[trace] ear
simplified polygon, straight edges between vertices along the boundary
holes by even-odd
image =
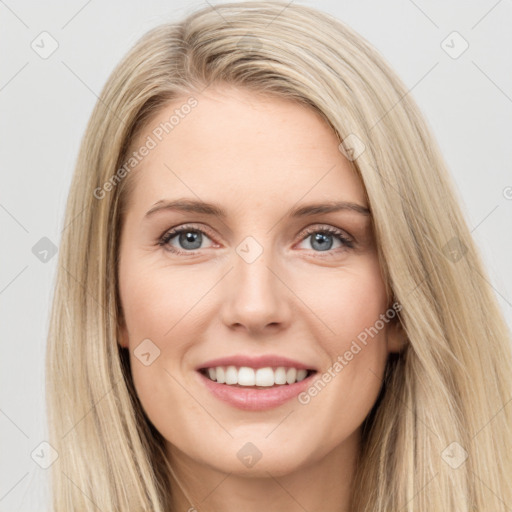
[[[387,327],[386,336],[386,340],[387,348],[388,352],[393,353],[398,353],[404,348],[407,343],[407,336],[405,331],[398,317],[396,317],[390,321]]]

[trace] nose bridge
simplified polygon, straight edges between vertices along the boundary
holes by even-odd
[[[253,237],[246,237],[235,249],[233,261],[233,270],[230,274],[228,299],[224,302],[224,318],[227,324],[241,324],[252,330],[256,330],[270,324],[280,324],[288,321],[286,288],[277,276],[275,268],[279,267],[274,257],[274,252],[270,247],[266,247]],[[267,236],[265,239],[268,244],[271,237]]]

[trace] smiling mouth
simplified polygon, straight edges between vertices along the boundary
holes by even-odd
[[[298,369],[291,367],[267,367],[255,369],[248,367],[224,366],[218,366],[210,368],[202,368],[198,370],[204,376],[215,383],[227,385],[231,387],[257,389],[265,389],[274,388],[292,385],[305,379],[316,373],[316,370],[308,369]]]

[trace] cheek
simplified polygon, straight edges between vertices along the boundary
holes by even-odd
[[[186,363],[186,354],[189,347],[197,337],[193,331],[195,310],[191,308],[207,290],[206,285],[198,286],[197,281],[179,272],[172,273],[167,269],[144,268],[140,265],[128,265],[120,266],[120,294],[126,325],[130,353],[131,371],[135,388],[142,406],[149,419],[167,438],[172,439],[176,433],[169,429],[171,417],[169,403],[183,415],[201,416],[201,412],[174,376],[180,374],[180,366]]]
[[[382,321],[381,316],[386,312],[387,302],[385,287],[376,258],[369,258],[361,267],[359,271],[345,276],[337,291],[338,299],[331,309],[331,316],[336,335],[328,339],[327,349],[334,361],[342,362],[343,368],[340,373],[345,372],[344,379],[353,383],[354,392],[363,398],[365,393],[373,396],[377,391],[380,385],[380,379],[387,359],[386,332],[388,324]]]
[[[312,273],[309,279],[301,279],[301,283],[297,282],[297,295],[304,299],[311,311],[310,318],[325,327],[323,336],[319,336],[329,353],[340,353],[348,349],[351,341],[373,325],[386,310],[387,302],[384,283],[382,279],[377,258],[373,256],[361,257],[356,264],[328,272],[318,272]]]
[[[120,293],[122,306],[129,335],[130,346],[133,350],[138,342],[150,337],[160,348],[164,347],[164,341],[172,338],[174,333],[186,327],[187,322],[182,322],[189,314],[192,307],[207,290],[207,283],[201,284],[200,280],[192,278],[189,273],[179,272],[170,273],[168,269],[142,269],[133,264],[130,268],[127,264],[120,272]]]
[[[196,344],[202,332],[202,320],[206,316],[205,307],[212,295],[211,291],[213,279],[211,273],[202,273],[195,271],[190,267],[173,269],[168,266],[149,261],[140,255],[126,255],[119,268],[120,297],[126,328],[125,338],[122,343],[130,349],[130,357],[134,359],[132,370],[134,381],[141,391],[152,384],[150,380],[161,380],[165,369],[170,372],[181,371],[189,364],[188,353],[190,347]],[[149,360],[155,359],[150,365],[152,371],[135,359],[140,355],[150,352]]]
[[[389,324],[380,319],[386,311],[387,301],[384,284],[377,261],[373,258],[367,260],[359,268],[344,269],[338,273],[323,277],[316,274],[315,292],[308,295],[309,304],[314,305],[314,313],[328,329],[322,329],[323,336],[317,336],[323,352],[327,354],[331,362],[327,368],[323,368],[318,378],[302,397],[300,402],[308,409],[308,414],[319,419],[317,423],[326,425],[324,435],[334,442],[351,434],[362,422],[373,406],[380,390],[387,357],[386,331]]]

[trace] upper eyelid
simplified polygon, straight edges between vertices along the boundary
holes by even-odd
[[[210,229],[203,226],[199,227],[193,224],[186,223],[169,229],[164,232],[162,236],[163,237],[170,235],[174,236],[175,235],[184,230],[199,231],[205,234],[210,236],[210,238],[215,238],[210,234]]]

